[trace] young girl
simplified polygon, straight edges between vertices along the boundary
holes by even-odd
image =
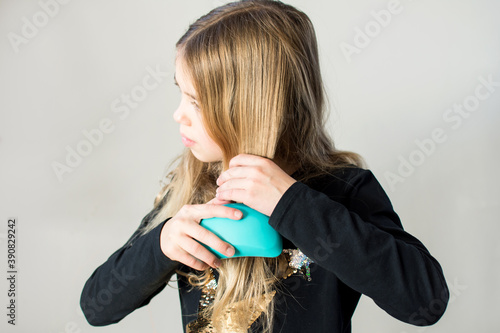
[[[186,148],[175,167],[166,176],[168,181],[154,202],[154,207],[128,241],[93,272],[83,288],[80,305],[90,325],[98,326],[116,323],[136,309],[145,305],[166,286],[173,275],[177,275],[184,332],[350,332],[352,315],[361,295],[366,295],[393,317],[410,324],[430,325],[439,320],[446,308],[449,292],[440,266],[420,241],[403,230],[401,223],[382,187],[357,154],[336,149],[324,128],[325,118],[324,98],[315,33],[311,21],[304,13],[278,1],[253,0],[230,3],[213,10],[193,23],[177,43],[175,79],[183,97],[174,115]],[[243,257],[220,260],[201,243],[231,257],[235,249],[199,224],[201,219],[221,217],[239,220],[241,211],[224,205],[231,202],[242,203],[268,216],[270,225],[283,236],[283,253],[276,258]]]

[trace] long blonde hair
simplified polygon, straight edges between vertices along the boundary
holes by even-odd
[[[314,28],[306,14],[279,1],[251,0],[229,3],[214,9],[194,22],[176,44],[179,56],[183,59],[198,97],[203,122],[208,133],[223,151],[223,160],[215,162],[200,162],[187,148],[171,163],[163,187],[153,203],[157,213],[142,232],[149,232],[167,218],[174,216],[184,204],[203,204],[215,197],[216,185],[215,181],[221,172],[228,169],[230,159],[241,153],[263,156],[285,165],[291,165],[302,171],[298,180],[303,182],[310,178],[331,172],[337,168],[364,165],[363,159],[357,154],[336,149],[326,130],[325,96],[320,70],[317,43]],[[247,304],[249,309],[258,306],[257,298],[271,293],[280,273],[287,266],[286,258],[282,255],[277,258],[263,258],[253,257],[224,259],[219,270],[219,279],[214,303],[204,311],[213,321],[218,333],[227,331],[221,319],[232,304]],[[261,320],[264,332],[271,332],[274,304],[272,300],[262,312]],[[210,271],[206,270],[199,276],[189,273],[189,282],[196,287],[208,282]],[[238,331],[247,332],[249,317],[237,318]]]

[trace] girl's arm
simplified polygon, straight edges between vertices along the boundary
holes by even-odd
[[[216,262],[217,257],[199,243],[205,244],[228,256],[234,255],[234,250],[231,245],[221,240],[214,234],[199,226],[200,220],[204,218],[215,217],[225,217],[238,220],[241,216],[241,212],[234,208],[221,205],[229,202],[219,200],[215,198],[205,204],[193,205],[185,205],[172,217],[165,220],[145,235],[140,235],[140,230],[149,223],[166,202],[169,194],[167,193],[160,204],[143,219],[139,227],[124,246],[111,255],[108,260],[96,269],[85,284],[82,293],[80,303],[85,316],[90,324],[96,326],[103,326],[117,322],[136,309],[149,303],[152,298],[165,288],[166,284],[181,263],[195,269],[204,269]]]
[[[148,304],[153,297],[165,288],[166,284],[174,272],[178,264],[163,254],[160,248],[160,232],[167,219],[147,234],[139,236],[139,231],[150,219],[153,210],[143,219],[139,227],[125,245],[112,254],[104,263],[95,270],[85,284],[81,295],[80,304],[87,321],[94,326],[103,326],[118,322],[127,315],[136,309]]]
[[[318,186],[324,193],[313,189],[301,182],[296,182],[285,192],[272,213],[269,223],[281,234],[292,242],[317,264],[332,272],[344,283],[351,288],[372,298],[378,306],[394,317],[404,322],[416,325],[430,325],[438,321],[444,312],[449,297],[449,293],[441,267],[420,241],[403,230],[399,217],[394,211],[388,197],[371,171],[355,168],[348,171],[350,175],[343,182],[333,179]]]

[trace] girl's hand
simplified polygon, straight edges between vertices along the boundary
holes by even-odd
[[[283,194],[296,180],[290,176],[270,159],[254,155],[246,154],[240,154],[231,159],[228,170],[224,171],[220,176],[217,181],[218,188],[216,198],[220,200],[230,200],[242,203],[268,216],[270,216]]]
[[[223,217],[237,220],[242,217],[242,213],[237,209],[221,205],[230,202],[214,198],[205,204],[193,205],[184,205],[177,214],[164,224],[160,236],[160,246],[163,253],[172,260],[177,261],[198,270],[204,270],[210,266],[214,268],[220,267],[220,262],[218,258],[201,244],[196,241],[198,241],[229,257],[235,254],[235,250],[231,245],[223,241],[211,232],[199,225],[201,219],[216,217]]]

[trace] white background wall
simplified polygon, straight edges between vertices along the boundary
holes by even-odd
[[[173,82],[174,44],[190,23],[222,1],[174,1],[74,0],[60,7],[45,23],[42,5],[52,1],[2,0],[0,4],[0,246],[0,268],[6,273],[6,241],[7,217],[18,217],[18,326],[12,327],[6,323],[7,279],[0,278],[1,332],[182,332],[177,291],[168,287],[147,306],[136,311],[117,324],[101,328],[89,327],[79,308],[80,291],[90,274],[127,240],[151,207],[165,166],[183,149],[172,114],[180,98]],[[446,121],[443,117],[454,104],[473,103],[480,77],[500,82],[499,2],[491,0],[399,1],[399,10],[379,32],[372,11],[386,10],[390,1],[288,1],[308,14],[316,26],[324,76],[333,108],[329,127],[338,147],[359,152],[385,188],[407,231],[421,240],[442,265],[453,296],[444,318],[434,326],[422,329],[398,322],[364,296],[353,318],[353,332],[497,332],[500,325],[498,306],[500,273],[498,231],[499,189],[498,162],[500,86],[494,86],[486,97],[460,120]],[[59,180],[51,164],[65,162],[68,147],[74,149],[85,140],[83,131],[97,128],[107,118],[113,128],[70,173],[64,173]],[[169,73],[127,116],[112,111],[112,102],[123,107],[120,97],[138,89],[150,68]],[[370,43],[348,58],[341,51],[342,42],[355,45],[356,29],[372,29]],[[440,128],[444,139],[427,156],[420,152],[417,143],[430,139],[434,130]],[[419,163],[401,178],[405,180],[392,186],[386,176],[389,171],[397,175],[402,159]],[[40,25],[35,32],[23,27],[35,20]],[[25,37],[25,41],[17,46],[9,39]]]

